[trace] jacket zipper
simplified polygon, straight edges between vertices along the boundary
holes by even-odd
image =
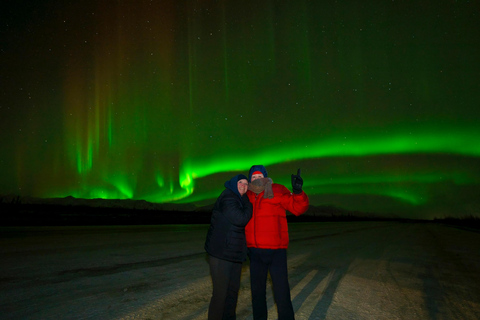
[[[255,247],[258,248],[256,233],[256,215],[254,215],[254,233]],[[258,205],[257,200],[258,194],[255,194],[255,206],[254,210],[256,213],[257,205]]]

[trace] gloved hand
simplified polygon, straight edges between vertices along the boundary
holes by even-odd
[[[296,175],[291,174],[291,178],[293,193],[298,194],[302,193],[303,181],[303,180],[300,175],[301,171],[299,168]]]

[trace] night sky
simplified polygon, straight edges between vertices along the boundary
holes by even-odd
[[[91,1],[2,1],[0,25],[0,194],[42,197],[65,197],[145,200],[158,203],[173,202],[203,205],[213,203],[224,187],[224,181],[258,163],[266,166],[273,181],[291,188],[290,175],[301,168],[305,189],[313,205],[327,205],[350,210],[411,218],[480,215],[480,3],[476,1],[302,1]]]

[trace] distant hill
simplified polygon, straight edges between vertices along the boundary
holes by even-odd
[[[143,200],[117,199],[103,199],[99,198],[95,199],[91,199],[75,198],[71,196],[63,198],[45,198],[25,197],[21,197],[9,195],[4,196],[0,196],[0,203],[34,204],[41,205],[51,205],[74,206],[85,206],[97,208],[116,208],[140,210],[171,211],[194,211],[198,208],[192,204],[157,203],[154,203]]]

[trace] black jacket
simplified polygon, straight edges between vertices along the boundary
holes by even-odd
[[[237,187],[238,175],[225,183],[226,188],[218,198],[212,211],[211,222],[207,235],[205,245],[205,250],[212,256],[224,260],[235,262],[242,262],[246,260],[247,248],[245,234],[245,227],[252,216],[252,205],[245,194],[242,198],[238,192],[238,189],[234,190],[233,186]]]

